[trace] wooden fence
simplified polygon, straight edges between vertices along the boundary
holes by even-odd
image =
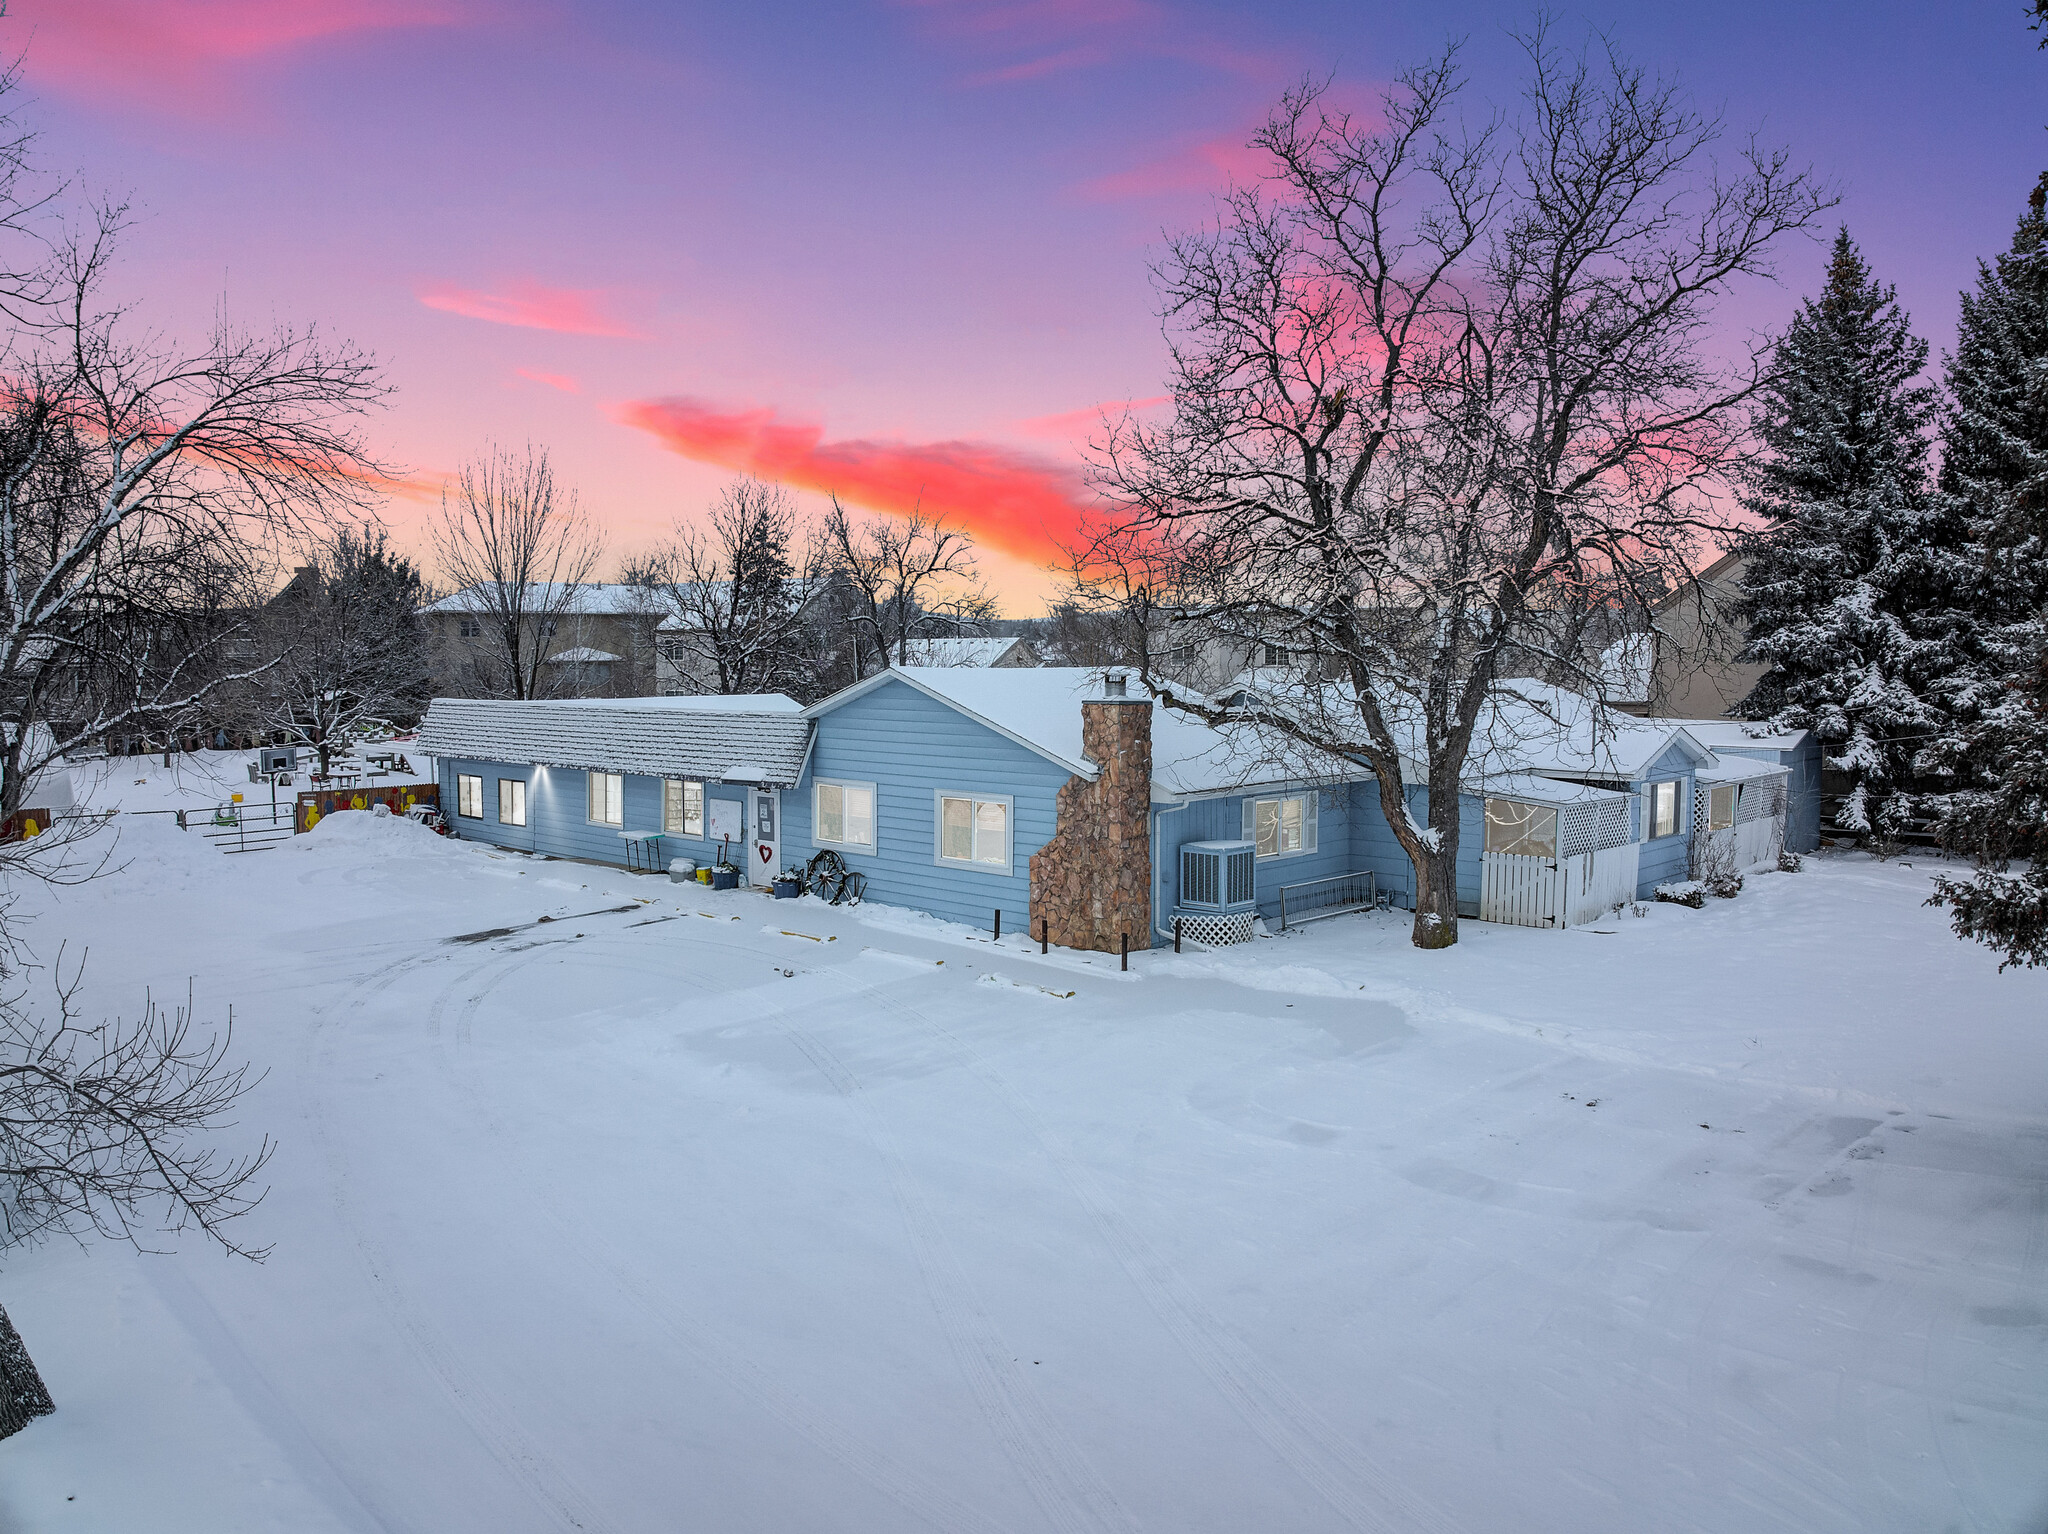
[[[348,810],[365,811],[382,804],[394,814],[402,815],[418,804],[438,808],[438,785],[433,783],[413,783],[399,785],[330,790],[303,791],[297,795],[294,830],[301,833],[308,831],[327,815]]]

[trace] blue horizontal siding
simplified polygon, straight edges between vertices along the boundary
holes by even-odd
[[[818,717],[811,762],[797,791],[783,795],[784,861],[802,862],[818,849],[812,834],[812,788],[817,778],[874,782],[877,795],[877,845],[874,854],[841,851],[848,866],[867,876],[866,897],[986,929],[1000,907],[1005,931],[1026,929],[1029,917],[1029,859],[1054,835],[1057,793],[1071,775],[1063,768],[901,682],[893,680]],[[935,864],[935,794],[941,790],[1013,798],[1012,863],[1009,875]]]
[[[627,846],[619,830],[641,831],[660,830],[663,816],[663,779],[627,774],[622,785],[622,827],[599,825],[588,821],[588,775],[580,770],[443,758],[438,764],[443,801],[449,808],[448,821],[458,837],[543,854],[624,866]],[[522,828],[498,824],[498,779],[517,778],[527,782],[527,826]],[[455,816],[457,774],[473,774],[483,778],[483,819],[477,820]],[[675,836],[664,839],[663,856],[691,856],[703,861],[717,855],[717,844],[704,839]],[[728,798],[744,806],[744,788],[710,785],[706,798]],[[733,862],[744,863],[743,849],[734,849]]]
[[[1719,747],[1716,754],[1723,756],[1738,756],[1768,762],[1790,768],[1785,846],[1789,851],[1804,853],[1817,850],[1819,843],[1822,753],[1818,740],[1809,733],[1800,747],[1781,749],[1762,745]]]
[[[1170,931],[1172,915],[1179,902],[1180,846],[1190,842],[1242,839],[1245,799],[1276,797],[1283,790],[1262,790],[1246,795],[1197,800],[1181,810],[1166,809],[1154,815],[1155,888],[1159,925]],[[1349,785],[1319,791],[1317,848],[1312,851],[1255,860],[1254,893],[1260,915],[1279,920],[1279,887],[1357,871],[1352,842]]]
[[[1679,742],[1673,741],[1630,786],[1638,796],[1635,807],[1637,837],[1644,837],[1649,829],[1647,788],[1650,783],[1678,778],[1681,782],[1677,835],[1643,840],[1639,857],[1638,898],[1650,898],[1658,884],[1683,881],[1690,877],[1694,795],[1697,788],[1694,764]]]

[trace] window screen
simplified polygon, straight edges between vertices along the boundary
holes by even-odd
[[[527,824],[526,805],[526,780],[499,778],[498,783],[498,817],[501,824],[523,826]]]
[[[964,796],[940,795],[939,804],[938,861],[1005,870],[1010,863],[1008,818],[1011,808],[1006,800],[977,799]]]
[[[457,778],[458,802],[457,809],[458,815],[465,818],[482,819],[482,779],[480,775],[461,774]]]
[[[1679,831],[1679,792],[1681,785],[1678,781],[1666,781],[1650,785],[1651,828],[1650,839],[1676,835]]]
[[[813,840],[820,844],[872,852],[875,846],[873,785],[819,780],[814,787]]]
[[[700,837],[704,835],[704,785],[701,781],[679,780],[666,780],[664,784],[664,830],[667,834]]]
[[[1506,799],[1488,798],[1485,802],[1485,852],[1493,854],[1556,858],[1557,810],[1553,807],[1539,806]]]
[[[1708,805],[1708,829],[1713,830],[1728,828],[1734,824],[1737,799],[1737,785],[1720,785],[1710,788]]]
[[[1317,843],[1317,809],[1319,794],[1311,793],[1245,801],[1244,839],[1254,842],[1258,857],[1274,857],[1315,851]]]
[[[622,826],[622,775],[613,773],[592,772],[587,774],[589,798],[588,819],[594,823],[615,826]]]

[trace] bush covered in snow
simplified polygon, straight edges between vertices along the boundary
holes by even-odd
[[[1696,909],[1703,908],[1707,887],[1697,879],[1658,885],[1653,892],[1657,901],[1684,905]]]

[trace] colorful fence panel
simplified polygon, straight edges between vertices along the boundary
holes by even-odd
[[[52,816],[47,809],[28,808],[21,811],[15,816],[0,820],[0,843],[16,841],[34,837],[50,827]]]
[[[294,828],[295,834],[309,831],[329,814],[350,810],[366,811],[383,804],[392,814],[403,815],[417,804],[438,808],[438,785],[433,783],[414,783],[400,785],[300,792],[297,796]]]

